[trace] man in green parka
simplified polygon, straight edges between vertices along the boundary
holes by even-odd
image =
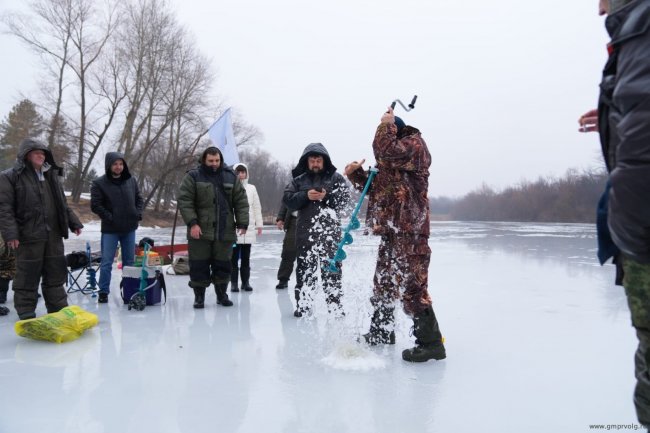
[[[227,286],[230,280],[232,247],[237,238],[236,234],[244,234],[248,225],[249,206],[245,189],[232,169],[224,165],[222,155],[217,147],[209,147],[202,153],[200,166],[188,171],[181,183],[177,199],[181,215],[187,226],[187,232],[190,272],[189,286],[193,288],[195,296],[194,308],[203,308],[206,288],[212,283],[215,287],[218,305],[233,306],[226,293]]]

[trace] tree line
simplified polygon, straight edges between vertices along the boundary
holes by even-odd
[[[440,219],[447,219],[461,221],[507,221],[530,222],[563,222],[574,223],[595,221],[597,203],[604,190],[608,175],[602,170],[581,171],[569,170],[562,178],[541,177],[534,181],[523,181],[516,185],[497,191],[484,184],[479,188],[458,199],[443,197],[430,198],[431,212]]]

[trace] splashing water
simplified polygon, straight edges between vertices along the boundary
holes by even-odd
[[[347,342],[338,342],[333,348],[331,352],[321,360],[322,363],[332,368],[340,370],[365,371],[386,368],[386,360],[382,358],[359,343],[346,341]]]

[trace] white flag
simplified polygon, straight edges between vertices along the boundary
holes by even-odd
[[[214,124],[208,129],[208,134],[213,143],[213,145],[220,149],[224,159],[223,163],[230,166],[239,163],[239,159],[233,131],[230,108],[228,108]]]

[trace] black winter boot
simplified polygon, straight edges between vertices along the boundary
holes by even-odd
[[[237,267],[233,267],[231,273],[231,292],[239,292],[238,279],[239,272],[239,268]]]
[[[446,353],[438,323],[434,313],[433,308],[430,306],[420,313],[416,314],[413,319],[414,323],[413,332],[416,337],[416,347],[402,351],[402,359],[409,362],[424,362],[431,359],[440,360],[446,358]]]
[[[1,278],[0,278],[0,304],[2,304],[6,303],[8,290],[9,286],[9,279]]]
[[[204,305],[206,288],[193,288],[195,296],[194,305],[193,303],[193,308],[197,309],[201,309],[204,308]]]
[[[253,289],[250,285],[249,283],[250,277],[250,267],[241,267],[241,270],[242,290],[247,291],[253,291]]]
[[[284,289],[288,288],[288,280],[279,280],[278,283],[275,288],[278,289]]]
[[[394,321],[394,307],[380,306],[376,307],[372,317],[369,332],[362,336],[366,343],[372,346],[387,344],[395,344]]]
[[[219,284],[215,284],[215,292],[217,296],[217,304],[224,306],[233,306],[233,302],[229,300],[228,296],[226,292],[227,288],[227,283],[217,283]]]

